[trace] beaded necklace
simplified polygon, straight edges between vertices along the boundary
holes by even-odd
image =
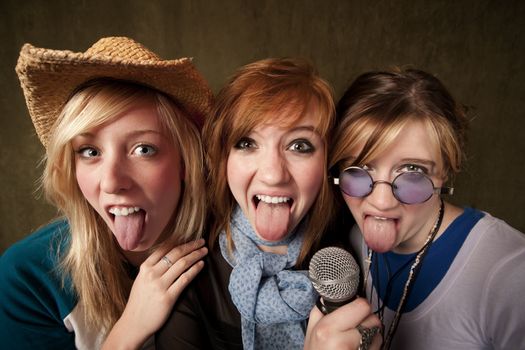
[[[394,317],[383,342],[382,349],[389,349],[393,337],[397,329],[400,319],[402,315],[402,311],[407,301],[409,295],[413,287],[413,283],[416,279],[420,271],[422,264],[422,262],[434,240],[435,237],[441,225],[444,214],[444,201],[441,199],[439,214],[437,219],[433,227],[429,233],[427,239],[422,247],[418,252],[415,258],[414,262],[410,268],[408,277],[404,287],[402,296],[395,313]],[[366,289],[371,264],[373,256],[373,251],[368,248],[368,254],[367,259],[365,259],[367,272],[365,276],[363,288]],[[383,313],[380,313],[380,319],[384,328],[383,319]],[[364,295],[366,295],[366,290],[365,291]]]

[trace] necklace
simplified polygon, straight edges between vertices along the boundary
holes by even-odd
[[[430,231],[424,244],[416,255],[414,262],[410,268],[408,277],[404,287],[402,295],[391,324],[386,335],[385,335],[382,349],[389,349],[392,340],[402,315],[402,311],[406,303],[408,297],[413,287],[413,283],[416,279],[422,266],[422,262],[426,255],[441,225],[444,214],[444,201],[441,199],[439,214],[437,219],[433,227]],[[372,262],[373,255],[373,251],[368,248],[368,255],[365,260],[367,273],[365,275],[363,288],[366,288],[368,280],[368,276],[370,273],[370,266]],[[383,321],[382,312],[380,315],[381,324]],[[366,289],[364,294],[366,296]]]

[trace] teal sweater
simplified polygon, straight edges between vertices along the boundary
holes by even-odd
[[[56,221],[42,228],[9,248],[0,258],[0,339],[2,339],[2,348],[9,349],[75,349],[75,330],[66,319],[71,314],[77,303],[77,298],[69,279],[63,279],[58,270],[59,254],[64,252],[65,243],[69,234],[69,228],[66,221]]]

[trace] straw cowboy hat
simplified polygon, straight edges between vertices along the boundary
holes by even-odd
[[[203,124],[205,118],[211,107],[212,101],[212,93],[207,84],[188,58],[182,58],[174,60],[163,60],[144,46],[127,37],[107,37],[99,40],[86,51],[78,53],[67,50],[54,50],[35,47],[26,43],[21,50],[16,69],[25,97],[28,109],[38,137],[46,148],[52,128],[64,105],[79,86],[88,81],[98,78],[109,78],[136,82],[156,89],[172,97],[180,107],[187,112],[199,127]]]

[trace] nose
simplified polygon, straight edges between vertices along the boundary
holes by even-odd
[[[366,200],[379,210],[384,211],[392,208],[396,206],[400,203],[394,196],[390,182],[384,181],[376,181],[371,193],[366,197]]]
[[[101,167],[101,171],[100,175],[101,177],[100,181],[101,191],[111,194],[116,194],[131,188],[132,180],[129,175],[129,171],[127,163],[117,157],[113,156],[109,156],[105,158],[103,163]]]
[[[284,156],[280,151],[276,150],[269,150],[263,154],[261,158],[258,160],[259,164],[259,173],[260,177],[265,184],[270,185],[277,185],[281,184],[286,183],[290,180],[290,174],[287,162]]]

